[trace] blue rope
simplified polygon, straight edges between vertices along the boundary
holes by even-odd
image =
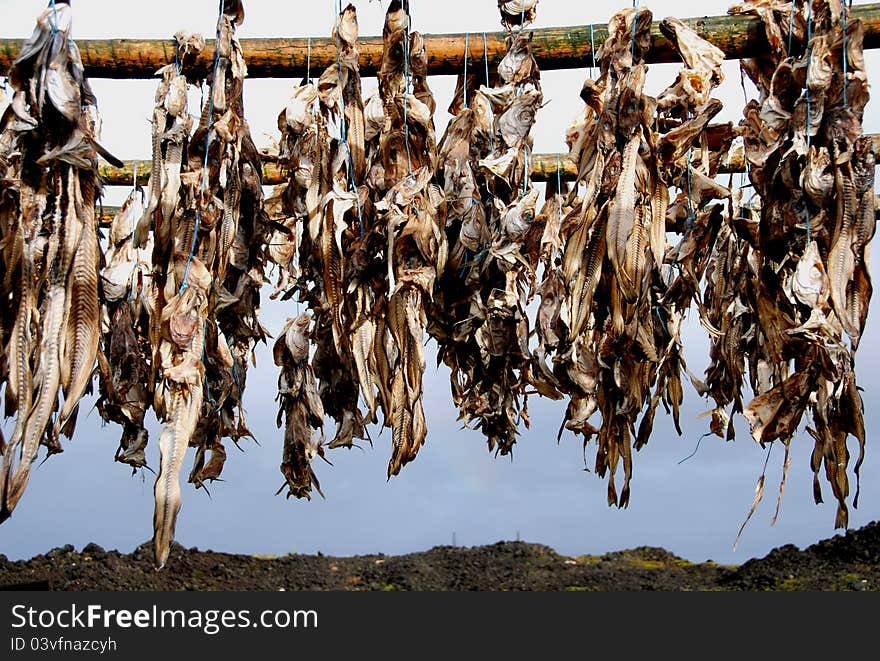
[[[633,70],[635,66],[635,50],[637,26],[638,8],[639,0],[633,0],[633,7],[634,9],[632,31],[631,50],[631,65],[628,76],[628,84],[631,79]]]
[[[178,295],[182,295],[188,287],[188,277],[191,265],[195,254],[201,219],[200,200],[196,207],[196,215],[190,251],[185,268],[183,280]],[[211,126],[214,109],[214,96],[213,91],[210,95],[209,104],[208,122],[202,174],[201,189],[202,195],[207,190],[209,153],[211,141]],[[212,86],[217,84],[216,77],[219,63],[220,43],[222,33],[223,17],[225,13],[225,0],[221,0],[216,32],[215,54],[213,63]]]
[[[311,53],[311,36],[309,36],[307,43],[307,69],[306,82],[309,83],[310,81]]]
[[[232,373],[233,379],[235,384],[238,389],[239,393],[239,398],[243,397],[243,389],[241,385],[236,366],[235,360],[233,360]]]
[[[342,84],[342,73],[340,49],[341,49],[341,39],[337,28],[336,33],[337,37],[336,41],[337,51],[337,79],[340,93],[341,125],[340,124],[342,142],[346,150],[347,158],[347,168],[352,189],[357,199],[355,199],[360,229],[361,237],[365,234],[358,188],[355,178],[353,167],[353,162],[350,145],[347,136],[347,126],[345,116],[346,107],[344,97],[344,92]],[[342,13],[342,5],[341,0],[338,3],[339,17]]]
[[[137,192],[137,184],[138,162],[134,160],[133,167],[133,192]],[[132,213],[130,220],[130,226],[131,230],[130,234],[132,245],[134,247],[136,225],[135,227],[134,215]],[[134,297],[134,284],[130,278],[129,287],[128,303],[132,301]],[[134,270],[132,273],[132,278],[136,277]],[[136,264],[136,270],[139,270],[139,266]]]
[[[848,7],[844,3],[842,16],[843,38],[842,51],[843,73],[843,108],[848,109],[848,83],[847,72],[848,68],[846,39],[847,29]],[[851,0],[850,0],[849,5],[851,8]]]
[[[561,195],[562,188],[561,187],[561,156],[557,152],[557,192]],[[560,210],[561,213],[561,207]]]
[[[486,86],[489,87],[490,83],[489,65],[488,58],[487,38],[487,34],[485,31],[483,34],[484,50],[485,74],[486,82]]]
[[[524,174],[523,189],[521,197],[525,196],[527,192],[527,186],[530,181],[529,156],[527,143],[524,141],[523,145],[524,163]],[[515,91],[515,97],[517,97],[524,91],[524,84],[520,84]]]
[[[794,18],[796,6],[796,1],[792,0],[791,4],[791,8],[789,24],[788,47],[788,54],[791,55],[792,49],[793,28]]]
[[[53,37],[59,32],[58,23],[58,13],[56,4],[56,0],[51,0],[49,5],[53,12],[53,18],[50,22]]]
[[[138,162],[134,160],[133,167],[133,192],[137,192],[137,188]],[[131,229],[131,237],[132,243],[134,243],[135,231],[135,224],[134,217],[133,214],[130,221]]]
[[[692,192],[691,175],[692,152],[689,149],[687,170],[688,202],[689,214],[686,223],[686,231],[688,233],[694,229],[695,223],[695,214],[693,206]]]
[[[216,408],[217,403],[212,396],[207,374],[207,370],[205,370],[204,382],[206,399],[212,410]],[[203,364],[207,365],[207,321],[205,321],[203,327],[203,354],[202,358]]]
[[[693,207],[691,175],[692,151],[690,147],[688,153],[687,180],[688,216],[685,225],[685,239],[695,229],[695,213]],[[679,244],[676,254],[675,260],[675,264],[679,264],[679,260],[680,252],[684,242],[684,238]],[[690,118],[690,112],[687,117]]]
[[[404,102],[404,133],[409,175],[412,176],[412,163],[410,145],[408,119],[408,100],[410,84],[410,43],[409,39],[410,17],[407,6],[407,25],[404,34],[405,79]]]
[[[811,4],[808,2],[807,29],[807,34],[806,73],[806,81],[805,98],[807,107],[806,124],[806,139],[807,149],[809,150],[811,139],[810,135],[811,131],[811,102],[809,84],[809,78],[811,58],[811,47],[810,43],[812,36],[812,23]]]
[[[464,64],[464,74],[463,97],[463,107],[468,108],[467,98],[468,78],[468,65],[469,43],[469,33],[465,33],[465,41]]]
[[[805,96],[807,112],[806,117],[806,143],[808,153],[811,145],[811,102],[809,84],[810,63],[811,59],[812,20],[811,2],[807,2],[807,22],[806,85]],[[808,201],[805,201],[806,221],[806,228],[807,244],[811,243],[811,219],[809,210]]]
[[[557,194],[560,198],[559,209],[559,218],[561,222],[563,218],[563,208],[562,210],[563,202],[562,190],[561,175],[561,157],[559,153],[557,153]]]
[[[591,52],[592,62],[590,74],[593,76],[593,71],[596,67],[596,55],[594,35],[594,26],[591,22],[590,27],[590,34]]]
[[[744,149],[745,173],[740,175],[740,191],[746,188],[745,180],[750,181],[750,164]],[[743,91],[745,105],[748,105],[749,99],[746,87],[744,73],[741,66],[740,69],[741,86]]]

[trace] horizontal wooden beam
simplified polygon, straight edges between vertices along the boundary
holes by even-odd
[[[109,206],[104,206],[99,208],[99,222],[102,227],[109,227],[117,213],[120,211],[119,207]],[[880,221],[880,195],[875,195],[875,217]]]
[[[532,157],[532,181],[543,182],[556,178],[558,169],[563,180],[570,181],[576,177],[576,165],[564,154],[537,154]],[[102,162],[99,172],[106,185],[115,186],[132,186],[136,164],[138,184],[145,185],[148,181],[152,167],[151,161],[129,161],[121,168],[116,168]],[[263,159],[263,185],[276,185],[287,182],[287,178],[273,155],[264,151],[262,155]],[[720,174],[741,173],[745,171],[744,155],[742,149],[735,149],[726,163],[720,167]],[[880,134],[871,134],[875,155],[880,163]]]
[[[145,79],[153,77],[158,69],[174,60],[176,43],[172,40],[145,40],[115,39],[111,40],[77,40],[87,75],[94,78]],[[593,60],[592,44],[597,50],[608,36],[607,24],[597,24],[591,25],[534,29],[533,52],[542,71],[590,67]],[[241,39],[250,78],[300,78],[305,76],[310,41],[305,38]],[[768,44],[762,22],[757,18],[737,16],[683,18],[703,37],[720,48],[728,59],[741,59],[767,53]],[[457,74],[463,70],[465,34],[425,35],[429,72],[434,75]],[[850,16],[862,20],[865,28],[865,49],[880,48],[880,3],[852,6]],[[375,75],[382,53],[382,37],[366,37],[359,40],[361,72],[366,76]],[[336,61],[335,43],[330,38],[313,38],[311,42],[311,71],[316,74]],[[652,47],[646,59],[649,63],[680,62],[679,58],[671,43],[659,32],[659,25],[656,21],[652,27]],[[0,71],[7,71],[20,51],[24,40],[0,40]],[[488,58],[493,65],[506,53],[505,32],[486,33]],[[483,33],[471,33],[468,54],[473,63],[484,58]],[[206,73],[213,58],[215,41],[211,40],[195,65],[198,72]]]

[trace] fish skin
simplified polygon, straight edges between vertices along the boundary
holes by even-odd
[[[310,499],[312,486],[323,496],[311,463],[317,456],[323,457],[322,440],[317,438],[316,432],[323,434],[324,409],[318,392],[312,367],[308,362],[309,354],[309,329],[312,318],[309,311],[295,319],[289,319],[284,331],[275,343],[274,354],[276,364],[282,368],[279,380],[279,408],[278,425],[285,418],[284,452],[281,471],[285,478],[285,483],[279,492],[288,487],[288,496]]]
[[[198,318],[186,347],[163,340],[160,350],[161,358],[162,386],[155,395],[163,401],[157,413],[163,421],[163,428],[159,438],[160,468],[154,487],[154,555],[157,569],[163,568],[168,558],[180,504],[180,489],[179,478],[184,456],[200,416],[204,396],[203,387],[205,369],[202,360],[205,344],[205,325],[208,309],[207,293],[211,286],[211,274],[198,260],[192,260],[188,288],[182,293],[170,300],[162,315],[163,327],[171,323],[175,315],[183,314],[188,308]]]
[[[369,318],[365,318],[356,328],[354,333],[355,339],[353,346],[354,356],[359,378],[361,393],[367,405],[370,417],[374,419],[377,405],[374,374],[371,366],[376,329],[374,323]]]
[[[617,184],[615,196],[610,205],[606,239],[609,259],[613,267],[621,293],[626,301],[633,302],[637,299],[636,284],[632,282],[626,269],[627,242],[635,230],[636,193],[635,184],[636,163],[641,138],[637,135],[630,139],[624,150],[620,178]]]
[[[146,244],[153,220],[153,216],[159,206],[163,188],[162,183],[162,174],[164,170],[161,152],[161,137],[164,130],[167,116],[167,111],[162,107],[157,106],[154,110],[153,115],[152,140],[152,164],[147,202],[144,212],[137,224],[135,232],[135,248],[143,248]]]
[[[345,117],[349,150],[354,179],[355,183],[363,181],[366,168],[365,142],[366,130],[364,108],[361,89],[361,81],[358,69],[356,55],[351,63],[347,60],[345,70],[347,74],[346,83],[341,92],[345,101]]]
[[[203,394],[201,385],[179,386],[171,386],[172,391],[168,408],[170,412],[170,416],[163,429],[159,439],[160,457],[160,470],[154,486],[154,537],[153,541],[155,565],[158,570],[164,568],[168,559],[181,503],[179,477],[185,453],[197,422]]]
[[[165,133],[161,140],[165,143],[165,156],[160,165],[161,181],[161,192],[159,196],[158,206],[164,223],[171,223],[178,201],[181,183],[181,169],[183,161],[183,152],[184,142],[188,135],[190,122],[188,118],[184,120],[178,119],[169,131]]]
[[[581,203],[581,221],[579,226],[568,240],[565,247],[563,261],[563,272],[567,281],[571,281],[576,277],[581,267],[583,253],[593,221],[600,215],[594,204],[599,192],[599,181],[604,170],[604,158],[600,151],[597,155],[596,165],[591,174],[584,197]]]
[[[716,99],[711,99],[699,113],[676,128],[663,135],[658,144],[658,156],[661,161],[671,164],[680,160],[694,144],[695,140],[703,133],[711,121],[723,108],[722,102]]]
[[[392,455],[388,466],[387,475],[388,479],[399,474],[402,467],[406,462],[410,452],[410,446],[413,440],[412,425],[413,417],[406,400],[404,377],[403,371],[398,371],[392,382],[391,416],[392,422]]]
[[[236,155],[231,162],[227,162],[227,180],[224,195],[224,201],[222,219],[218,244],[218,257],[217,276],[220,281],[225,280],[230,257],[230,253],[238,228],[240,208],[240,188],[238,160]]]
[[[70,366],[70,386],[65,392],[64,403],[59,413],[52,433],[55,438],[75,413],[81,399],[91,382],[99,344],[99,326],[100,308],[98,298],[98,267],[100,252],[96,233],[94,203],[94,186],[81,177],[83,196],[78,213],[83,222],[80,238],[73,260],[70,288],[70,311],[69,326],[72,330],[73,346],[66,352]]]
[[[53,214],[53,220],[46,261],[49,271],[44,317],[42,323],[41,353],[43,360],[36,398],[30,410],[18,415],[26,415],[21,446],[21,458],[8,484],[5,505],[11,513],[23,494],[29,479],[30,467],[35,459],[52,414],[56,410],[61,377],[61,345],[64,332],[65,310],[67,303],[67,278],[80,226],[75,207],[75,188],[79,185],[73,169],[68,169],[65,175],[55,174],[54,185],[61,192]]]
[[[325,209],[323,226],[321,234],[321,245],[322,249],[324,286],[331,312],[334,342],[337,352],[341,352],[345,342],[345,334],[342,313],[342,261],[335,240],[335,214],[332,208]],[[328,206],[337,204],[334,200]]]
[[[29,351],[32,341],[30,334],[31,317],[33,304],[30,288],[25,286],[12,335],[8,352],[12,359],[13,368],[10,372],[10,380],[8,386],[14,389],[18,414],[13,433],[6,446],[0,471],[0,522],[5,521],[11,514],[15,504],[10,502],[10,490],[12,482],[15,453],[24,438],[26,427],[26,417],[32,406],[33,392],[33,375],[30,364]]]
[[[582,333],[590,316],[591,312],[593,299],[602,274],[602,267],[606,255],[607,243],[606,220],[602,219],[594,228],[585,252],[588,257],[578,275],[571,300],[571,337],[576,337]]]
[[[666,217],[669,204],[669,189],[659,178],[655,181],[654,192],[651,198],[651,211],[650,248],[658,271],[662,271],[666,250]]]
[[[32,363],[32,355],[39,340],[39,313],[36,307],[40,284],[40,264],[44,248],[36,240],[42,229],[43,217],[48,212],[54,216],[55,210],[49,208],[48,185],[44,175],[40,180],[36,189],[27,184],[22,186],[20,192],[20,219],[16,229],[15,240],[20,246],[22,268],[21,297],[7,350],[12,365],[7,386],[7,401],[14,399],[17,416],[13,434],[6,446],[0,470],[0,522],[5,521],[13,512],[9,502],[16,454],[21,454],[20,448],[26,433],[26,422],[33,405],[34,385],[34,367]]]
[[[850,168],[837,167],[835,173],[837,192],[837,230],[828,258],[828,274],[831,285],[831,298],[836,314],[843,324],[846,332],[851,338],[859,334],[858,330],[851,325],[847,311],[847,302],[846,289],[855,268],[855,257],[852,251],[854,218],[857,206]]]
[[[641,199],[635,209],[635,221],[630,235],[626,243],[626,249],[624,261],[624,267],[621,272],[629,289],[637,298],[641,296],[642,283],[644,279],[647,262],[646,248],[650,239],[646,222],[650,207],[646,208]]]

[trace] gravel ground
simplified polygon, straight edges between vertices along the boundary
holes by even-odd
[[[876,522],[801,550],[791,544],[775,549],[766,556],[735,567],[710,563],[692,564],[660,548],[644,547],[597,556],[567,557],[543,545],[520,542],[503,542],[483,547],[437,547],[426,552],[397,556],[374,555],[339,558],[320,555],[292,555],[270,558],[218,553],[174,546],[167,568],[159,573],[153,570],[151,544],[145,543],[129,554],[105,550],[91,543],[78,552],[73,546],[60,547],[26,561],[11,562],[0,554],[0,589],[21,589],[75,591],[280,590],[543,590],[633,591],[638,590],[880,590],[880,523]]]

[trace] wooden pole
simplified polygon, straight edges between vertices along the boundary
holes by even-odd
[[[94,78],[145,79],[153,77],[158,69],[174,60],[176,43],[172,40],[118,40],[77,40],[87,75]],[[241,39],[250,78],[302,78],[306,72],[308,44],[307,38]],[[757,18],[737,16],[684,18],[700,35],[720,48],[728,59],[741,59],[767,53],[768,44],[762,22]],[[532,48],[541,70],[588,68],[592,62],[590,25],[535,29]],[[459,74],[463,68],[465,34],[425,35],[429,72],[435,75]],[[853,6],[849,18],[862,20],[865,30],[865,49],[880,48],[880,3]],[[366,37],[359,40],[361,73],[366,76],[374,76],[382,56],[382,37]],[[311,70],[316,73],[336,62],[335,43],[330,38],[311,39]],[[649,63],[680,62],[672,44],[659,32],[659,25],[656,21],[652,27],[653,45],[646,59]],[[8,70],[23,45],[23,40],[0,40],[0,71]],[[496,64],[506,52],[505,32],[487,33],[488,56],[491,63]],[[196,69],[206,75],[215,53],[212,39],[196,64]],[[469,43],[469,59],[475,63],[484,57],[482,38],[470,38]],[[608,36],[607,24],[594,24],[592,41],[598,49]]]
[[[532,181],[543,182],[557,178],[557,164],[561,165],[561,175],[563,180],[570,181],[576,177],[576,165],[564,154],[537,154],[532,157]],[[125,163],[123,168],[116,168],[102,162],[99,171],[106,185],[132,186],[135,162],[130,161]],[[263,185],[276,185],[287,182],[287,178],[273,155],[263,152]],[[720,174],[741,173],[745,171],[744,153],[741,148],[732,152],[729,160],[720,167]],[[137,161],[138,184],[145,185],[148,181],[152,166],[151,161]],[[880,134],[869,135],[874,143],[874,151],[880,163]]]
[[[98,220],[101,227],[109,227],[117,213],[120,211],[119,207],[108,206],[104,206],[99,208]],[[880,195],[875,195],[875,217],[880,221]]]

